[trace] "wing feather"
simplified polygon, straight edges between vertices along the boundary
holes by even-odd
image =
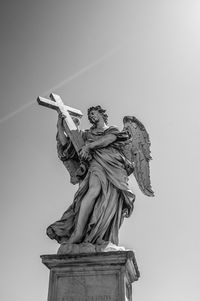
[[[132,162],[134,162],[135,167],[133,172],[139,186],[141,190],[145,195],[150,196],[154,196],[154,193],[151,187],[150,174],[150,170],[149,161],[152,159],[150,149],[150,141],[149,136],[143,124],[136,118],[132,116],[125,116],[123,120],[124,126],[124,130],[128,131],[131,137],[130,143],[124,147],[124,153],[127,158]]]

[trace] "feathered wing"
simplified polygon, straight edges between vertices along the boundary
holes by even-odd
[[[151,187],[150,176],[150,170],[149,161],[152,159],[150,153],[150,141],[149,136],[143,124],[136,118],[132,116],[125,116],[123,119],[124,126],[124,130],[127,130],[131,136],[130,142],[131,143],[124,145],[124,154],[128,160],[134,163],[135,167],[133,172],[139,186],[141,190],[145,195],[150,196],[154,196],[154,193]]]

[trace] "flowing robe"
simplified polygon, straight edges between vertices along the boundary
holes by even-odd
[[[118,232],[124,218],[125,217],[129,217],[133,210],[133,205],[135,198],[135,196],[128,186],[128,175],[126,171],[133,167],[130,162],[125,158],[121,150],[124,142],[130,138],[126,132],[120,132],[116,127],[112,126],[103,131],[95,132],[92,128],[83,132],[83,137],[86,143],[95,141],[109,134],[114,134],[117,139],[112,143],[105,147],[97,148],[92,151],[92,157],[87,174],[79,186],[78,190],[75,195],[72,205],[66,210],[60,220],[57,221],[47,228],[47,235],[50,229],[51,234],[51,238],[55,239],[60,243],[62,238],[69,239],[75,230],[77,223],[81,202],[89,188],[89,180],[92,174],[98,177],[101,187],[101,189],[95,201],[94,206],[89,216],[86,226],[84,227],[81,242],[85,242],[95,244],[101,244],[108,241],[118,245]],[[69,148],[71,153],[70,155],[72,158],[74,154],[71,148]]]

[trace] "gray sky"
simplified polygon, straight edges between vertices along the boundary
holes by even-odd
[[[129,182],[137,196],[134,214],[124,222],[120,232],[120,244],[134,250],[141,274],[141,279],[133,285],[135,301],[200,301],[199,272],[200,265],[199,214],[200,205],[198,198],[200,159],[200,139],[199,99],[200,91],[200,2],[193,0],[178,0],[90,1],[6,1],[1,7],[1,79],[0,128],[1,154],[0,158],[1,174],[1,216],[0,220],[1,234],[1,280],[0,299],[6,301],[24,301],[47,300],[48,280],[48,269],[41,264],[39,256],[43,254],[51,254],[57,251],[58,245],[46,237],[45,232],[48,225],[59,218],[73,200],[73,195],[77,188],[69,184],[69,176],[56,155],[56,112],[37,106],[36,99],[38,95],[43,96],[51,91],[60,95],[66,104],[81,109],[85,116],[82,125],[83,129],[89,126],[86,116],[87,107],[100,104],[108,110],[110,124],[115,124],[122,128],[122,117],[127,114],[135,116],[144,123],[150,135],[152,146],[151,178],[156,198],[144,197],[133,180]]]

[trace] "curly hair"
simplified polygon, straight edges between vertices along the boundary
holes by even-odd
[[[90,112],[94,110],[99,112],[102,116],[106,125],[108,122],[108,115],[106,114],[106,110],[104,109],[99,105],[98,106],[90,107],[88,110],[88,120],[91,121],[89,122],[93,124],[93,122],[91,118],[90,117]]]

